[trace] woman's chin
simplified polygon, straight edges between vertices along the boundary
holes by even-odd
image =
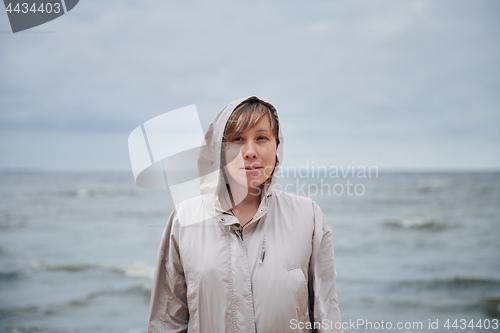
[[[232,176],[232,181],[230,182],[232,190],[235,191],[239,191],[240,193],[246,189],[247,193],[258,193],[260,194],[262,188],[262,184],[266,181],[262,179],[258,179],[251,177],[239,177],[236,179]]]

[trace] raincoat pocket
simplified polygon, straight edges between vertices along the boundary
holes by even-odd
[[[291,283],[292,288],[295,295],[298,320],[302,322],[308,321],[308,287],[306,278],[301,268],[296,268],[288,269],[288,276]]]

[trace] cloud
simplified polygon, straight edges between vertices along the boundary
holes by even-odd
[[[494,147],[500,142],[497,128],[500,123],[499,64],[500,45],[496,41],[500,25],[495,14],[500,8],[496,2],[444,1],[317,1],[313,2],[289,1],[243,3],[223,0],[195,3],[143,1],[100,2],[88,0],[82,3],[68,14],[36,29],[53,33],[0,34],[1,52],[0,59],[0,130],[30,131],[127,134],[139,124],[164,112],[195,103],[205,128],[218,111],[230,101],[251,94],[259,94],[276,103],[292,142],[305,141],[305,145],[314,145],[316,141],[335,142],[340,138],[365,142],[436,142],[459,142],[463,139],[484,141]],[[401,149],[394,147],[393,166],[405,165],[407,160]],[[447,164],[433,162],[436,157],[429,154],[421,165]],[[450,167],[456,165],[454,153],[449,152]],[[292,147],[293,154],[300,154],[300,149]]]

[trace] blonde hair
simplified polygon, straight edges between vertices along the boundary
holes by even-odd
[[[279,143],[278,134],[279,131],[278,126],[278,122],[274,113],[270,108],[270,107],[258,100],[252,99],[241,104],[234,110],[226,124],[226,126],[223,137],[223,141],[229,142],[241,135],[245,131],[255,126],[266,114],[269,119],[272,131],[276,139],[277,144]]]

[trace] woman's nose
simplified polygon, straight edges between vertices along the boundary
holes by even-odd
[[[241,148],[243,149],[242,154],[245,160],[246,159],[255,158],[257,157],[257,153],[255,145],[251,142],[246,144]]]

